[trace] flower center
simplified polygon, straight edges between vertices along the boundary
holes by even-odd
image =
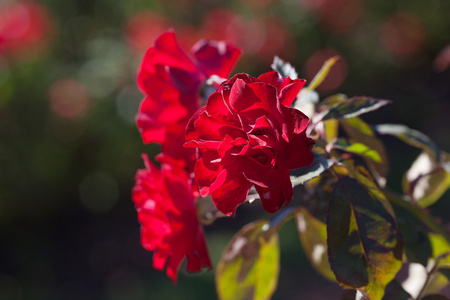
[[[256,128],[251,131],[250,134],[257,136],[266,135],[268,133],[269,129],[268,127],[258,127],[260,128]]]

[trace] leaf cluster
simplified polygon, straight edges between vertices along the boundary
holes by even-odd
[[[307,114],[312,119],[307,133],[316,140],[314,163],[308,167],[298,169],[291,172],[291,180],[296,192],[291,207],[279,212],[271,221],[264,220],[251,223],[239,231],[224,251],[216,272],[217,291],[220,299],[270,299],[276,288],[279,269],[278,229],[288,220],[295,219],[300,242],[311,265],[326,279],[336,282],[345,289],[341,299],[429,299],[448,299],[439,293],[450,284],[450,235],[444,228],[426,209],[438,200],[450,186],[450,155],[441,150],[424,134],[403,125],[391,124],[369,125],[359,116],[384,106],[391,101],[366,97],[348,97],[341,94],[334,95],[319,101],[319,96],[314,90],[324,79],[337,58],[327,61],[309,86],[299,94],[294,106]],[[388,156],[381,135],[390,135],[422,151],[402,178],[402,194],[394,193],[386,187],[389,170]],[[271,67],[285,76],[298,77],[295,68],[277,57]]]

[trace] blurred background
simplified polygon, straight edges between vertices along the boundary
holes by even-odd
[[[135,84],[136,71],[145,50],[152,45],[155,38],[170,27],[175,28],[179,42],[186,51],[200,38],[226,40],[242,48],[243,53],[233,73],[244,72],[256,76],[269,70],[274,54],[292,63],[299,73],[299,77],[311,80],[326,59],[334,55],[342,56],[326,81],[318,90],[322,97],[340,92],[349,96],[364,95],[393,100],[393,104],[363,117],[369,123],[403,123],[427,134],[444,150],[450,151],[450,0],[366,0],[128,0],[66,0],[18,1],[0,0],[0,299],[199,299],[216,299],[213,271],[192,275],[181,269],[178,284],[174,287],[165,273],[152,269],[152,254],[140,247],[139,226],[130,194],[136,169],[143,168],[140,153],[153,155],[160,150],[154,145],[143,145],[133,119],[142,96]],[[323,279],[311,269],[303,253],[293,222],[288,222],[281,231],[281,270],[278,290],[272,299],[339,299],[341,288]],[[205,229],[213,261],[216,265],[225,246],[239,228],[258,217],[271,218],[261,210],[250,213],[249,207],[240,207],[235,219],[219,220]],[[401,144],[393,142],[389,155],[396,164],[393,168],[394,188],[399,188],[400,178],[414,157],[404,157]],[[450,208],[448,194],[430,209],[444,220]]]

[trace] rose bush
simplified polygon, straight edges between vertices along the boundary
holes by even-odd
[[[193,152],[183,148],[185,128],[189,118],[200,108],[200,90],[204,82],[210,77],[214,75],[220,78],[227,78],[240,54],[240,50],[224,42],[202,40],[196,43],[191,50],[192,58],[189,58],[179,46],[173,31],[168,31],[160,36],[155,42],[154,47],[149,48],[144,57],[138,75],[138,86],[145,96],[142,102],[136,119],[138,128],[145,143],[157,142],[162,145],[162,152],[175,158],[191,160]]]
[[[149,160],[147,155],[143,155],[146,169],[138,170],[135,178],[136,182],[132,192],[132,197],[138,212],[138,218],[141,225],[141,242],[144,248],[150,251],[154,251],[153,264],[156,269],[163,270],[167,264],[166,274],[176,283],[178,270],[183,259],[187,257],[187,271],[192,272],[200,271],[203,267],[212,268],[202,227],[197,219],[195,203],[198,192],[193,186],[191,178],[186,171],[184,162],[163,155],[157,156],[161,166],[161,170],[154,166]]]
[[[306,81],[281,77],[278,72],[268,72],[256,78],[243,74],[238,74],[230,80],[223,83],[208,99],[206,106],[198,111],[191,119],[187,127],[185,147],[198,149],[198,159],[195,166],[195,177],[202,196],[211,195],[217,209],[226,214],[234,213],[238,205],[246,200],[250,188],[254,185],[261,199],[263,207],[268,213],[273,213],[280,209],[285,202],[287,206],[293,195],[293,190],[290,179],[289,170],[307,166],[313,162],[312,148],[315,142],[306,136],[305,130],[310,120],[301,112],[289,107]]]

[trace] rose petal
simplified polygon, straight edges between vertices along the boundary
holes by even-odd
[[[304,85],[306,81],[302,79],[296,79],[292,81],[292,83],[286,86],[280,91],[279,92],[279,96],[280,102],[284,105],[288,107],[292,105],[293,101],[295,100],[301,89]]]
[[[205,151],[201,157],[197,161],[195,165],[195,178],[200,190],[202,196],[204,197],[210,193],[210,186],[214,183],[221,172],[222,172],[223,168],[221,165],[212,163],[210,162],[220,158],[216,151]]]
[[[174,247],[174,250],[167,265],[166,273],[168,277],[172,279],[173,283],[177,283],[177,274],[180,267],[182,261],[186,254],[187,250],[185,245],[182,241],[178,241],[178,243],[174,244],[173,242],[172,247]]]
[[[232,78],[227,81],[223,82],[218,88],[217,90],[218,92],[223,90],[226,89],[231,89],[231,87],[235,84],[236,80],[240,79],[247,83],[257,82],[260,81],[256,78],[249,75],[245,73],[239,73],[235,75]]]
[[[245,202],[247,196],[250,188],[253,185],[248,181],[245,178],[242,174],[238,175],[228,178],[226,182],[217,189],[211,194],[213,201],[215,205],[218,210],[225,214],[230,215],[234,213],[238,205]]]
[[[177,68],[183,70],[187,72],[197,72],[197,68],[181,48],[180,48],[176,39],[174,31],[168,31],[155,40],[154,47],[156,50],[153,57],[153,64],[159,64],[168,66],[172,68]]]
[[[228,134],[234,139],[247,136],[242,131],[231,124],[221,122],[211,117],[208,114],[204,113],[199,115],[198,119],[195,121],[194,126],[196,129],[198,135],[198,139],[207,140],[222,140],[223,137]]]
[[[211,94],[207,101],[206,108],[210,116],[220,122],[222,122],[238,128],[240,127],[240,123],[238,119],[234,114],[223,98],[223,92],[216,92]]]
[[[194,45],[191,52],[196,62],[196,65],[206,73],[208,78],[209,76],[216,75],[222,78],[227,78],[235,64],[241,53],[239,49],[222,41],[213,41],[201,40]]]
[[[274,71],[265,73],[258,77],[258,79],[266,83],[273,85],[277,89],[279,98],[281,103],[286,106],[289,107],[295,99],[299,92],[306,82],[305,80],[301,79],[296,79],[292,80],[291,78],[281,76],[278,72]]]
[[[153,257],[153,267],[158,270],[163,270],[165,266],[167,261],[167,257],[166,254],[161,253],[161,251],[155,251]],[[176,276],[172,273],[169,277],[174,280]]]
[[[166,127],[162,124],[153,121],[146,116],[138,115],[137,122],[140,133],[144,143],[146,144],[154,142],[157,143],[162,143],[165,141],[166,131]]]
[[[304,132],[306,129],[309,123],[309,119],[305,114],[298,110],[293,108],[287,108],[287,109],[293,117],[294,124],[293,125],[294,129],[294,133],[298,134]]]
[[[190,118],[186,127],[185,140],[188,141],[193,140],[198,138],[198,133],[197,135],[196,129],[194,124],[200,115],[201,114],[205,111],[206,107],[202,107]]]
[[[242,79],[237,79],[231,90],[230,99],[229,98],[230,105],[234,110],[241,114],[249,111],[258,109],[262,109],[266,111],[272,112],[276,110],[277,102],[277,91],[273,86],[259,82],[246,84]],[[245,101],[241,100],[245,98]]]
[[[306,137],[306,135],[303,131],[303,133],[298,135],[296,134],[290,143],[294,146],[290,150],[288,157],[289,157],[289,161],[287,165],[289,169],[295,169],[311,165],[314,159],[314,155],[311,151],[314,145],[314,141],[311,139]]]
[[[285,202],[287,207],[293,196],[293,190],[288,171],[286,175],[286,172],[277,186],[268,188],[257,185],[255,187],[260,197],[264,210],[270,213],[274,213],[282,207]]]
[[[201,270],[202,266],[206,266],[209,270],[213,268],[211,261],[210,261],[208,252],[205,237],[203,230],[204,229],[200,227],[197,232],[197,236],[195,242],[195,250],[193,254],[193,255],[188,256],[188,264],[187,268],[189,272],[197,272]],[[194,256],[196,257],[200,264],[200,268],[197,263],[195,267],[193,266],[189,266],[189,262],[190,260],[194,260]]]
[[[164,142],[162,143],[161,150],[164,154],[176,159],[183,160],[190,169],[191,170],[195,163],[195,150],[186,148],[183,147],[184,143],[184,139],[186,119],[184,119],[179,122],[170,124],[166,126],[166,130]]]

